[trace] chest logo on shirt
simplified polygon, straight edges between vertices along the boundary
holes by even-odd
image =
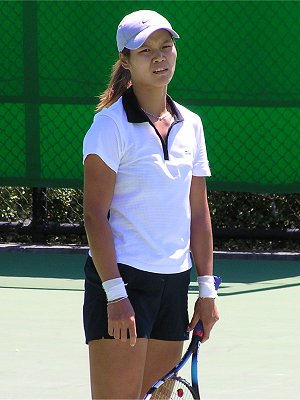
[[[184,152],[184,154],[189,155],[191,155],[192,154],[190,149],[185,149]]]

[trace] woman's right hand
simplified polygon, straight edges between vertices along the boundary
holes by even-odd
[[[136,331],[135,314],[132,306],[128,298],[126,298],[118,302],[112,303],[107,305],[108,319],[108,331],[109,335],[124,342],[126,342],[128,338],[128,331],[129,333],[129,338],[130,346],[135,346],[137,337]]]

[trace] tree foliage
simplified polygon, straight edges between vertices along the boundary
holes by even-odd
[[[208,195],[212,221],[213,226],[217,228],[242,228],[253,229],[257,228],[270,230],[280,228],[298,229],[300,225],[300,203],[299,196],[295,194],[264,194],[229,192],[218,192],[210,191]],[[67,189],[47,189],[47,193],[45,205],[46,209],[47,221],[72,224],[83,224],[83,211],[82,207],[83,197],[83,190]],[[25,222],[32,220],[32,189],[23,187],[1,187],[0,192],[0,221],[5,222]],[[215,238],[215,250],[222,250],[300,250],[300,244],[295,241],[279,241],[245,240],[233,239],[223,240]],[[86,244],[86,237],[70,236],[49,237],[49,243],[65,243]],[[5,234],[0,232],[0,241],[31,242],[31,236],[19,237],[13,234]]]

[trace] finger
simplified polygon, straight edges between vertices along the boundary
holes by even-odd
[[[127,340],[127,332],[128,332],[127,328],[123,327],[121,329],[121,340],[122,342],[126,342]]]
[[[112,325],[109,321],[108,324],[108,332],[109,336],[114,337],[114,330]]]
[[[203,323],[204,330],[204,334],[202,339],[201,341],[202,343],[208,340],[210,336],[211,331],[214,325],[218,319],[216,318],[213,319],[215,320],[208,322],[210,323]]]
[[[188,332],[192,331],[195,327],[197,323],[199,320],[199,316],[196,314],[194,314],[190,323],[188,326],[187,331]]]
[[[129,332],[130,346],[133,347],[136,345],[137,334],[136,331],[136,325],[134,317],[132,318],[132,322],[129,327]]]
[[[203,338],[201,339],[201,343],[203,343],[207,341],[208,339],[209,341],[209,335],[204,334]]]
[[[203,343],[207,341],[209,339],[210,335],[211,328],[206,327],[208,326],[203,325],[204,332],[203,336],[201,340],[201,343]]]
[[[114,333],[113,335],[115,339],[120,339],[120,329],[119,327],[115,327],[113,331]]]

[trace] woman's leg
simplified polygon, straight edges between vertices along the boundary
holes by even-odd
[[[129,342],[122,342],[118,340],[110,339],[102,339],[89,342],[90,375],[91,381],[91,390],[93,399],[139,399],[143,380],[144,369],[147,352],[148,339],[137,339],[137,343],[134,347],[130,347]]]
[[[92,397],[94,400],[103,399],[142,399],[152,384],[160,378],[178,363],[182,355],[183,342],[179,341],[170,341],[138,339],[135,347],[130,347],[128,343],[123,343],[117,340],[104,339],[92,341],[89,344],[90,372]]]
[[[183,345],[183,341],[167,341],[150,339],[148,342],[146,358],[141,396],[142,399],[153,384],[170,370],[180,361],[182,353]]]

